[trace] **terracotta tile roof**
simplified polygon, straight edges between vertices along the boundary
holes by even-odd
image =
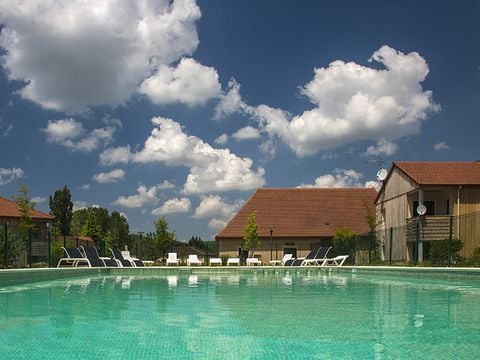
[[[327,189],[319,188],[262,188],[256,190],[247,202],[225,227],[217,234],[217,238],[234,238],[243,237],[245,224],[249,214],[256,210],[256,221],[259,226],[258,230],[260,237],[270,237],[269,228],[274,228],[273,237],[332,237],[339,228],[349,227],[359,234],[368,233],[368,227],[364,216],[366,212],[364,200],[373,205],[377,194],[376,190],[364,188]]]
[[[480,185],[480,162],[394,162],[392,169],[395,165],[415,182],[420,185]]]
[[[0,196],[0,217],[6,217],[17,218],[21,217],[21,212],[20,214],[19,208],[16,202],[7,199]],[[33,210],[32,214],[32,218],[38,220],[54,220],[54,217],[48,214],[35,210]]]

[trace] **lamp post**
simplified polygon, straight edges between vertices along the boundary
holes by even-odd
[[[270,227],[269,231],[270,233],[270,260],[273,260],[273,227]]]

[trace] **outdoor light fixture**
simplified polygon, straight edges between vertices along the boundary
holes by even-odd
[[[270,227],[269,231],[270,233],[270,260],[272,260],[273,252],[273,227]]]

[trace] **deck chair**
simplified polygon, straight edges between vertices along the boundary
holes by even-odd
[[[177,253],[171,252],[173,253],[168,253],[168,256],[166,260],[166,264],[167,266],[172,265],[179,265],[179,259],[177,257]]]
[[[291,259],[293,255],[291,254],[285,254],[281,260],[272,260],[271,259],[270,264],[274,266],[278,265],[282,265],[283,266],[287,260]]]
[[[246,265],[249,266],[261,266],[262,264],[261,260],[257,258],[247,258],[246,261]]]
[[[104,260],[105,259],[100,258],[100,257],[96,248],[97,247],[91,246],[82,246],[81,248],[86,257],[89,261],[91,267],[105,267],[107,266]],[[108,266],[116,266],[116,263],[114,260],[110,259],[115,265],[109,265],[112,264],[110,261]]]
[[[326,258],[321,262],[320,266],[322,267],[326,267],[330,266],[335,267],[341,267],[349,256],[350,255],[340,255],[333,258]]]
[[[305,258],[301,265],[301,266],[316,265],[320,265],[327,257],[328,252],[333,248],[331,247],[320,247],[314,257],[310,259]]]
[[[315,259],[316,254],[321,250],[321,247],[317,249],[310,251],[307,255],[307,256],[295,259],[291,264],[290,266],[302,266],[304,262],[304,261],[308,261],[314,259]]]
[[[119,263],[121,267],[130,267],[134,266],[132,262],[131,261],[124,258],[121,251],[119,249],[115,248],[114,249],[110,249],[114,259]]]
[[[227,266],[234,265],[239,266],[240,264],[240,259],[238,258],[229,258],[227,261]]]
[[[131,262],[134,267],[141,267],[145,266],[142,260],[139,259],[131,256],[129,251],[127,250],[123,251],[121,251],[123,258]]]
[[[292,265],[296,260],[296,259],[292,257],[293,258],[291,258],[286,261],[285,262],[283,265],[284,266],[292,266]]]
[[[78,248],[68,248],[62,247],[66,256],[66,257],[60,259],[57,265],[57,269],[58,268],[62,266],[66,266],[77,267],[79,263],[84,263],[91,267],[89,260],[83,256],[83,255],[79,250]]]
[[[187,266],[198,265],[198,266],[202,264],[202,261],[198,259],[198,256],[196,255],[189,255],[187,261]]]

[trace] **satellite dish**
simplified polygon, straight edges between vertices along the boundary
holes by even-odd
[[[426,205],[420,204],[417,208],[416,210],[418,214],[419,216],[420,214],[420,216],[425,214],[427,210],[428,209],[424,206]]]
[[[381,169],[377,172],[377,176],[376,174],[378,180],[381,181],[385,180],[386,176],[387,178],[388,172],[386,169],[383,168]]]

